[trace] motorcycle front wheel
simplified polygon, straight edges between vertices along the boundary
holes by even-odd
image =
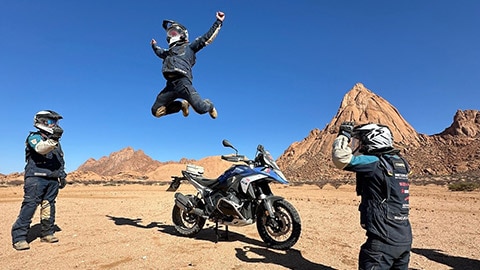
[[[296,209],[287,200],[278,200],[273,202],[274,214],[272,218],[263,207],[262,208],[257,216],[256,225],[260,236],[267,246],[274,249],[282,250],[286,250],[292,247],[299,239],[301,232],[301,222],[300,217]]]
[[[172,220],[175,226],[175,230],[181,235],[191,237],[197,234],[203,227],[206,221],[206,219],[192,213],[188,213],[176,205],[174,205],[172,212]]]

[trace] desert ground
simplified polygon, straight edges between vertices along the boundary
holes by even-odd
[[[95,185],[73,184],[61,190],[57,200],[56,235],[61,241],[54,244],[42,243],[39,239],[39,219],[38,210],[34,218],[28,239],[32,248],[23,252],[12,249],[10,229],[18,214],[23,194],[23,186],[0,187],[0,211],[2,215],[0,230],[0,253],[1,269],[312,269],[357,269],[357,251],[366,238],[359,224],[357,207],[360,199],[355,195],[354,186],[346,185],[340,187],[309,185],[273,186],[274,194],[283,196],[297,208],[302,220],[302,235],[294,247],[286,252],[266,248],[257,233],[255,225],[243,227],[229,227],[229,238],[215,242],[214,223],[208,222],[196,238],[180,237],[175,233],[171,219],[174,193],[166,191],[167,185],[142,185],[138,184],[116,185]],[[414,238],[410,269],[480,269],[480,192],[452,192],[442,185],[414,186],[410,187],[411,195],[411,216]],[[184,193],[193,193],[193,187],[184,183],[178,191]]]

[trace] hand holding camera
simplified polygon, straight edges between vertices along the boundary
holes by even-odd
[[[61,137],[63,134],[63,129],[61,128],[62,127],[56,126],[52,128],[53,132],[53,133],[49,138],[53,140],[58,141]]]

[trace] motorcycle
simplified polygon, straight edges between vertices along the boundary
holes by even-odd
[[[175,202],[172,212],[172,218],[176,231],[183,236],[192,237],[201,231],[207,219],[216,224],[215,231],[218,239],[218,224],[225,225],[228,239],[228,226],[246,226],[256,223],[257,230],[261,238],[271,249],[286,250],[292,247],[299,239],[301,232],[301,222],[299,214],[293,205],[282,197],[273,195],[269,185],[271,183],[289,184],[271,155],[262,145],[258,145],[255,160],[249,160],[246,156],[238,154],[238,150],[227,140],[223,140],[222,146],[232,148],[236,154],[222,155],[221,159],[235,163],[216,179],[208,179],[203,177],[203,167],[188,164],[186,170],[182,170],[183,177],[172,176],[173,180],[168,190],[175,191],[179,188],[181,181],[185,180],[194,186],[197,191],[196,195],[191,194],[185,195],[179,192],[175,193]]]

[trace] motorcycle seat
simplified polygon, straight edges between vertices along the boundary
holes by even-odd
[[[207,186],[211,185],[217,181],[217,179],[206,178],[201,176],[196,176],[198,177],[194,177],[194,179],[202,184],[202,185]]]

